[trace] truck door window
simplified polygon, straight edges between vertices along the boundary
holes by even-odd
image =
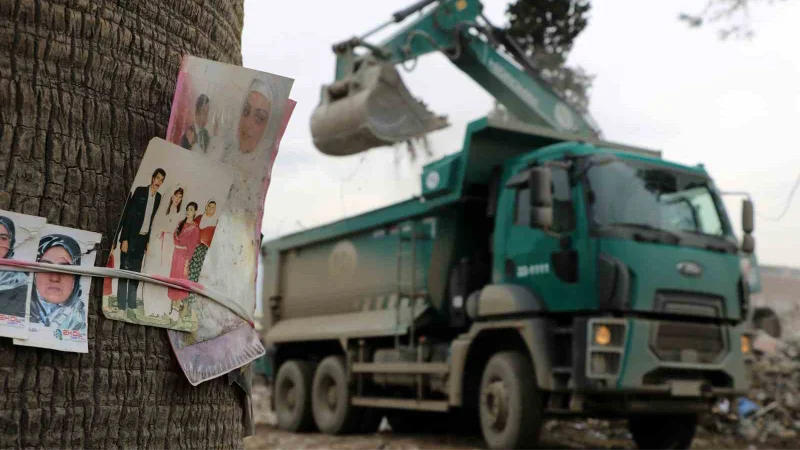
[[[551,168],[552,182],[551,188],[553,193],[553,232],[563,232],[572,230],[574,228],[575,220],[574,210],[571,198],[571,193],[568,174],[565,168]],[[530,192],[529,188],[525,187],[517,190],[516,194],[514,224],[520,226],[530,226]]]

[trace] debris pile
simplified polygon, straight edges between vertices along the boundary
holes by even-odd
[[[273,426],[277,424],[277,418],[271,406],[271,390],[263,377],[254,377],[252,392],[252,398],[254,418],[255,425],[268,425]]]
[[[792,340],[778,340],[760,331],[754,342],[755,359],[752,368],[751,390],[747,396],[736,399],[734,404],[727,400],[720,401],[713,409],[712,413],[703,417],[701,424],[705,429],[713,433],[736,436],[754,444],[766,444],[773,448],[788,447],[796,447],[800,439],[800,339]]]
[[[600,449],[613,448],[626,448],[630,447],[632,437],[627,427],[627,422],[623,420],[602,420],[591,418],[587,419],[552,419],[545,422],[542,431],[542,439],[546,442],[556,442],[570,448],[596,448]]]

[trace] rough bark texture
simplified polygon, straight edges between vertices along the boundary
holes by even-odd
[[[155,136],[164,138],[181,55],[186,53],[235,64],[241,64],[240,40],[243,21],[243,0],[0,0],[0,208],[46,217],[48,222],[104,233],[103,251],[98,256],[98,266],[106,261],[111,237],[148,140]],[[220,378],[192,388],[181,373],[164,330],[105,320],[101,311],[102,280],[94,279],[89,310],[89,353],[83,355],[12,346],[11,339],[0,338],[0,448],[15,447],[69,448],[74,447],[223,448],[242,447],[241,394]]]

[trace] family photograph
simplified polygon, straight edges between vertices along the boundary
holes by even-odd
[[[197,281],[207,252],[212,244],[219,215],[224,209],[233,178],[232,170],[226,165],[209,160],[196,153],[154,137],[148,147],[125,205],[112,245],[112,253],[106,266],[181,280]],[[186,291],[131,279],[105,279],[103,297],[103,312],[110,318],[149,325],[184,330],[196,328],[197,319],[188,300],[190,294]]]

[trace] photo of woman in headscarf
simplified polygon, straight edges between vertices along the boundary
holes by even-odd
[[[175,245],[172,260],[170,275],[171,278],[182,279],[188,279],[190,260],[200,242],[200,231],[198,226],[194,220],[198,205],[194,202],[190,202],[186,208],[186,214],[183,220],[176,227],[173,239]],[[188,292],[178,289],[168,288],[168,296],[173,302],[173,309],[170,314],[173,320],[177,320],[179,312],[183,309],[183,300],[188,296]]]
[[[275,96],[271,86],[263,80],[256,78],[251,81],[239,107],[237,121],[227,134],[212,140],[208,156],[235,168],[238,176],[233,184],[229,197],[229,205],[235,208],[242,208],[249,213],[254,214],[261,211],[261,195],[264,179],[268,174],[270,160],[266,138],[274,132],[277,124],[271,122],[273,103]]]
[[[53,272],[38,272],[34,274],[33,287],[31,293],[30,318],[31,323],[39,323],[47,327],[54,327],[64,330],[82,330],[86,327],[85,310],[85,305],[81,297],[80,276]],[[36,261],[51,264],[80,266],[82,254],[79,243],[71,237],[61,234],[51,234],[40,238]]]
[[[266,171],[269,161],[269,157],[263,144],[271,114],[273,95],[269,85],[260,79],[253,79],[244,99],[236,133],[238,145],[227,148],[222,158],[222,162],[236,168],[238,178],[233,184],[229,198],[232,206],[243,207],[247,210],[253,210],[254,206],[259,204],[264,179],[267,175]]]
[[[220,214],[215,233],[215,241],[221,236],[225,244],[209,247],[203,260],[194,264],[198,280],[211,288],[221,290],[245,302],[254,297],[258,249],[258,229],[264,206],[264,198],[272,164],[274,144],[282,126],[283,106],[277,103],[284,101],[281,83],[265,77],[250,78],[241,93],[240,100],[230,109],[235,112],[233,123],[226,124],[224,132],[218,138],[212,138],[212,144],[209,148],[208,157],[233,168],[235,176],[226,200],[224,214]],[[228,271],[242,274],[248,281],[241,283],[227,283],[224,278],[210,273],[207,278],[200,274],[200,269],[210,263],[217,267],[224,267]],[[195,271],[191,271],[190,277],[195,277]]]
[[[6,271],[0,271],[0,314],[9,315],[19,317],[25,317],[26,311],[27,289],[28,274],[24,272]],[[14,251],[16,244],[16,228],[14,222],[9,218],[4,216],[0,216],[0,257],[5,258],[12,259],[14,255]]]
[[[154,219],[150,241],[142,272],[149,274],[168,275],[171,271],[175,244],[174,239],[174,234],[178,225],[185,215],[182,211],[183,200],[185,192],[181,185],[177,185],[171,189],[171,199],[157,212]],[[171,311],[170,302],[164,300],[163,287],[150,283],[144,283],[143,292],[143,307],[145,316],[153,316],[168,315]]]
[[[200,273],[207,251],[211,244],[218,220],[216,201],[212,199],[207,202],[203,215],[195,217],[195,221],[198,225],[200,232],[200,244],[198,245],[191,258],[189,268],[189,280],[194,281],[198,281]]]

